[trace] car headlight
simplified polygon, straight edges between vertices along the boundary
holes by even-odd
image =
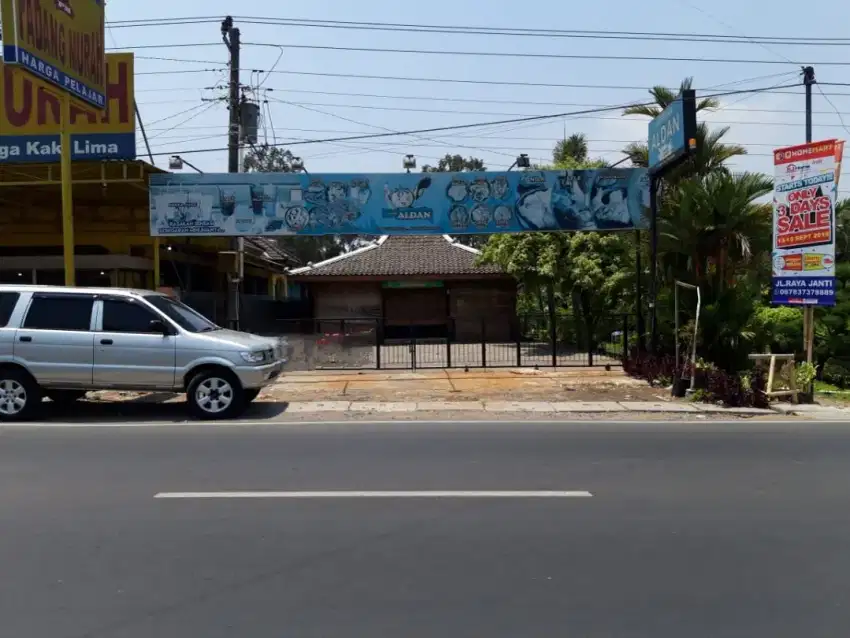
[[[241,352],[240,354],[243,359],[247,362],[256,364],[261,363],[265,360],[266,356],[264,351],[258,351],[254,352]]]

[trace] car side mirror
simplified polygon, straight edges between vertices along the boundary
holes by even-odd
[[[159,319],[152,319],[149,324],[149,328],[152,333],[159,333],[165,336],[169,335],[170,333],[169,329],[163,321]]]

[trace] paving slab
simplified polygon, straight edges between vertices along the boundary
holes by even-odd
[[[440,411],[484,411],[484,403],[480,401],[433,401],[429,402],[417,402],[417,411],[439,412]]]
[[[489,412],[523,412],[550,413],[555,411],[553,404],[546,402],[513,402],[491,401],[484,401],[484,409]]]
[[[349,410],[351,402],[347,401],[326,401],[324,402],[293,402],[289,404],[286,411],[289,413],[313,413],[336,412],[345,412]]]
[[[629,411],[642,412],[667,413],[699,412],[693,405],[680,403],[666,402],[631,401],[621,401],[620,404]]]
[[[417,404],[414,402],[352,402],[349,409],[354,412],[377,412],[381,413],[402,412],[413,412],[417,411]]]
[[[775,414],[775,410],[746,407],[730,407],[696,403],[692,405],[700,412],[714,414],[752,415],[766,415]]]
[[[597,402],[574,401],[572,402],[556,402],[551,404],[556,412],[571,413],[586,413],[625,412],[627,409],[615,401]]]
[[[441,391],[447,393],[451,392],[453,389],[451,384],[447,378],[441,379],[421,379],[414,382],[396,379],[385,381],[370,381],[358,379],[349,382],[346,389],[346,394],[355,393],[374,393],[379,392],[385,394],[390,392],[429,391]]]

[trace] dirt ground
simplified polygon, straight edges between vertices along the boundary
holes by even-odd
[[[263,391],[259,400],[272,401],[325,401],[336,400],[359,401],[478,401],[482,400],[537,401],[648,401],[671,400],[669,393],[660,388],[652,388],[647,383],[630,378],[620,371],[607,372],[598,368],[574,368],[567,370],[543,370],[523,369],[440,370],[413,372],[348,372],[332,373],[304,372],[287,374],[274,385]]]

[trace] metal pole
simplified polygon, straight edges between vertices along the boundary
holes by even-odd
[[[642,307],[643,302],[642,297],[642,257],[641,234],[640,230],[635,230],[636,256],[635,262],[636,278],[636,310],[637,328],[638,350],[641,354],[644,349],[645,328]],[[628,350],[628,343],[624,344]]]
[[[151,164],[155,166],[155,162],[143,122],[138,106],[134,99],[134,108],[138,124],[143,137],[146,148]]]
[[[803,68],[803,75],[805,88],[806,116],[806,143],[812,143],[812,86],[816,81],[813,67],[808,66]],[[804,347],[806,354],[807,363],[811,364],[813,361],[813,347],[815,327],[814,311],[814,307],[806,307],[804,310]],[[811,387],[806,390],[811,392]]]
[[[65,286],[75,286],[75,244],[73,210],[72,165],[71,114],[71,99],[69,94],[63,91],[61,97],[61,133],[60,137],[62,213],[63,249]]]
[[[240,172],[239,159],[240,92],[240,30],[232,26],[232,19],[228,18],[222,27],[226,34],[225,42],[227,43],[230,54],[229,111],[228,142],[228,173],[236,173]],[[239,308],[240,286],[241,282],[238,273],[230,273],[228,283],[227,316],[228,327],[234,330],[239,330]],[[240,248],[242,244],[239,238],[231,238],[231,250],[236,254],[238,262],[240,256]]]
[[[658,242],[657,224],[658,188],[658,179],[654,177],[650,177],[650,231],[651,235],[650,296],[650,320],[651,338],[650,351],[653,355],[658,353],[657,299]]]

